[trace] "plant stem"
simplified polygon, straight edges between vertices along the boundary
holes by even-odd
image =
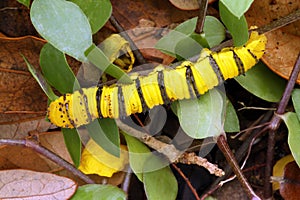
[[[196,33],[200,34],[204,31],[203,30],[205,19],[208,3],[208,0],[198,0],[199,8],[198,18],[196,27],[195,31]]]
[[[35,151],[51,160],[57,164],[68,170],[78,177],[84,181],[89,184],[93,184],[95,182],[71,164],[62,158],[44,147],[33,141],[24,139],[20,140],[14,139],[0,139],[0,145],[10,145],[21,146],[29,148]]]
[[[293,89],[299,74],[300,70],[300,54],[299,52],[298,58],[293,69],[286,87],[282,97],[279,103],[277,110],[274,115],[270,123],[269,128],[270,129],[269,133],[268,142],[267,155],[266,162],[267,164],[265,170],[264,194],[265,199],[266,198],[270,198],[272,195],[272,186],[270,180],[271,174],[272,176],[273,160],[275,141],[275,132],[278,128],[281,122],[281,119],[279,115],[280,115],[284,114],[286,107],[287,106]]]
[[[220,149],[224,155],[227,161],[232,168],[232,169],[240,182],[243,188],[247,194],[249,198],[253,200],[256,200],[261,199],[255,193],[245,177],[242,172],[233,154],[228,145],[225,134],[221,134],[217,139],[217,144]]]

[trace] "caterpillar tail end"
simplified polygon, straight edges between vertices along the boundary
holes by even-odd
[[[246,45],[247,48],[252,50],[250,51],[255,55],[257,59],[260,59],[264,54],[266,46],[267,41],[267,37],[263,34],[260,34],[256,31],[252,31],[249,39]]]

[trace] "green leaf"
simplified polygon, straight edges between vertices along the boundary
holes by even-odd
[[[223,132],[222,123],[222,118],[223,106],[224,104],[222,95],[215,89],[210,90],[199,99],[179,100],[177,106],[177,113],[181,127],[190,137],[197,139],[204,139],[202,138],[217,136]]]
[[[289,112],[281,116],[281,117],[284,121],[289,131],[288,136],[288,143],[292,154],[295,160],[299,167],[300,167],[300,151],[299,147],[300,139],[300,124],[298,119],[296,113]]]
[[[115,186],[109,185],[89,184],[87,184],[79,187],[74,195],[71,199],[72,200],[119,200],[126,200],[126,195],[124,191],[123,191],[119,188]]]
[[[63,0],[35,0],[32,4],[30,14],[31,19],[32,23],[41,36],[47,40],[51,44],[56,48],[65,53],[81,61],[87,61],[87,60],[83,52],[92,45],[92,35],[91,28],[89,22],[87,18],[80,8],[75,4],[71,2]]]
[[[93,34],[97,32],[98,30],[104,26],[104,25],[108,20],[109,19],[112,12],[112,6],[109,0],[84,0],[86,1],[78,0],[70,0],[79,6],[85,14],[87,17],[91,26],[92,32]]]
[[[17,0],[18,2],[22,4],[28,8],[29,8],[30,4],[30,0]]]
[[[54,93],[50,86],[40,72],[35,69],[34,66],[31,65],[25,57],[25,56],[22,55],[22,56],[25,61],[28,68],[28,69],[32,75],[38,83],[44,92],[51,101],[53,101],[58,98]]]
[[[236,113],[234,108],[231,102],[227,99],[226,102],[226,112],[225,117],[224,128],[225,132],[238,132],[240,131],[239,120]]]
[[[108,58],[105,55],[97,46],[93,44],[86,50],[85,54],[90,62],[92,63],[101,70],[118,79],[120,83],[132,83],[132,81],[128,75],[118,67],[110,62]]]
[[[156,43],[155,48],[156,48],[167,54],[172,55],[170,56],[176,57],[176,53],[175,55],[177,43],[186,38],[193,33],[194,33],[195,27],[196,29],[197,18],[193,18],[191,19],[186,21],[179,25],[173,30],[168,34],[162,38]]]
[[[78,90],[80,87],[79,83],[71,69],[68,64],[65,56],[62,52],[58,50],[50,44],[48,43],[43,46],[43,47],[40,53],[40,65],[43,73],[48,82],[54,87],[61,93],[63,94],[67,93],[71,93],[75,90]]]
[[[65,143],[69,153],[73,161],[75,166],[78,167],[80,163],[81,155],[81,144],[80,137],[76,129],[72,129],[62,128],[62,131],[64,138]]]
[[[178,60],[187,60],[187,59],[196,55],[200,54],[200,53],[203,48],[194,38],[190,37],[185,37],[185,38],[179,41],[178,42],[175,47],[175,53]],[[196,34],[194,34],[193,37],[196,37]],[[206,43],[206,40],[205,41]]]
[[[230,12],[238,18],[242,17],[242,16],[250,7],[254,0],[224,0],[220,0],[220,2],[222,2]]]
[[[178,184],[176,179],[169,166],[167,166],[154,171],[146,170],[150,172],[148,172],[143,174],[143,181],[147,199],[152,200],[162,199],[165,200],[172,200],[176,199],[177,194],[178,190]],[[158,165],[165,163],[159,157],[155,156],[152,157],[144,164],[148,167],[147,168],[155,163],[155,166],[160,166]]]
[[[152,154],[148,147],[142,143],[137,139],[123,132],[123,134],[125,138],[129,152],[129,160],[130,166],[140,181],[143,182],[143,176],[144,166],[146,161]]]
[[[300,89],[294,89],[292,93],[292,99],[294,108],[299,120],[300,120]]]
[[[235,80],[243,87],[251,93],[256,96],[267,101],[272,102],[277,102],[280,100],[284,90],[285,86],[285,80],[284,80],[275,74],[270,70],[261,62],[260,62],[255,66],[249,70],[243,75],[236,77]]]
[[[117,157],[120,157],[120,140],[118,128],[114,119],[105,118],[103,119],[95,120],[86,126],[87,129],[91,138],[100,146],[106,151],[111,154]]]
[[[225,38],[225,28],[221,22],[216,18],[211,16],[206,16],[203,29],[205,36],[206,39],[209,45],[209,47],[213,47],[221,43]]]
[[[187,20],[179,25],[174,29],[177,32],[179,32],[185,35],[189,35],[193,33],[194,33],[194,31],[196,27],[197,21],[197,17],[193,17],[195,18],[192,18],[188,20]]]
[[[248,27],[247,22],[245,16],[241,16],[240,18],[233,15],[224,5],[221,1],[219,2],[220,16],[222,21],[225,25],[231,34],[233,38],[234,44],[234,46],[241,46],[247,42],[249,37],[248,32]]]

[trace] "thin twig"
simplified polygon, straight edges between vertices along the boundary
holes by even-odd
[[[288,15],[281,18],[269,24],[263,26],[255,30],[257,31],[261,34],[265,34],[266,33],[277,29],[287,25],[291,23],[300,19],[300,10],[297,10]],[[233,45],[233,40],[231,39],[229,40],[228,40],[215,47],[211,48],[211,50],[216,51],[218,51],[225,47],[228,47]],[[194,57],[193,59],[195,59]]]
[[[268,24],[258,28],[257,30],[259,34],[266,33],[272,31],[273,31],[282,27],[286,25],[294,22],[300,19],[300,9],[297,10],[289,14],[288,15],[278,19],[278,20],[272,22]]]
[[[181,169],[176,166],[177,165],[173,163],[172,166],[180,175],[185,181],[187,183],[187,187],[188,186],[195,197],[196,200],[200,200],[200,197],[199,197],[197,192],[193,186],[192,185],[188,178],[187,178],[181,170]]]
[[[74,175],[78,177],[84,181],[89,184],[93,184],[94,182],[93,180],[80,171],[70,163],[65,160],[56,154],[42,146],[33,141],[24,139],[19,140],[15,139],[0,139],[0,145],[8,145],[21,146],[29,148],[42,155],[59,165],[73,173]]]
[[[253,200],[257,200],[261,198],[257,196],[253,190],[251,186],[243,174],[238,164],[237,163],[235,158],[232,152],[229,147],[226,139],[225,134],[221,134],[217,139],[217,144],[220,149],[224,155],[227,161],[231,166],[241,185],[247,194],[249,198]]]
[[[120,119],[116,119],[116,122],[119,128],[142,142],[158,152],[166,156],[170,163],[179,162],[187,164],[197,164],[195,165],[201,166],[207,169],[211,174],[215,174],[216,176],[220,176],[224,175],[224,172],[215,165],[209,162],[207,159],[197,156],[193,153],[191,153],[183,152],[179,150],[172,144],[168,144],[161,141],[149,135],[145,132],[136,129],[123,122]]]
[[[266,129],[266,125],[263,129],[257,130],[250,135],[236,151],[235,156],[236,159],[239,164],[241,161],[245,156],[246,154],[246,157],[243,163],[246,163],[247,159],[249,156],[251,152],[251,148],[253,144],[257,137],[261,135],[261,133],[265,132]],[[229,177],[229,176],[232,172],[232,169],[229,164],[224,168],[225,174],[226,175],[215,180],[211,187],[217,186],[219,182]],[[272,112],[268,112],[263,118],[261,121],[261,123],[266,123],[264,122],[269,121],[272,115]],[[265,130],[263,130],[264,128]]]
[[[132,172],[132,170],[130,166],[129,167],[128,165],[127,170],[124,180],[122,184],[122,186],[121,186],[123,191],[128,194],[129,192],[130,183]]]
[[[297,60],[293,69],[286,87],[282,97],[279,103],[278,108],[271,121],[268,127],[270,129],[269,133],[268,142],[266,163],[267,163],[265,170],[264,194],[264,198],[268,198],[272,196],[272,186],[270,180],[270,178],[272,174],[273,160],[275,141],[275,132],[278,128],[281,122],[281,120],[280,115],[284,114],[286,107],[287,106],[293,89],[299,74],[300,70],[300,54],[299,52]]]
[[[197,24],[195,31],[196,33],[201,34],[203,31],[204,24],[207,8],[208,4],[208,0],[198,0],[199,7],[199,11],[198,15]]]

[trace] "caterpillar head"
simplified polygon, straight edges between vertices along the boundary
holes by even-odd
[[[50,103],[49,107],[48,108],[48,118],[50,121],[50,122],[59,127],[66,128],[74,128],[73,123],[70,122],[68,114],[68,108],[70,96],[70,94],[66,94],[66,95],[60,97],[54,101]]]

